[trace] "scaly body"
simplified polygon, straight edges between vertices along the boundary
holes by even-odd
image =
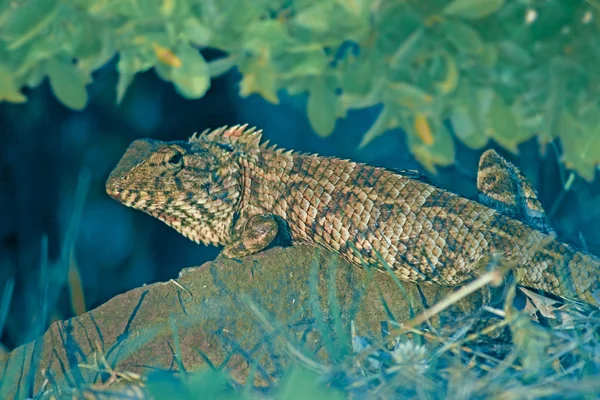
[[[381,268],[380,256],[390,266],[401,280],[429,284],[456,285],[476,276],[495,254],[515,267],[523,285],[543,290],[567,298],[581,300],[596,306],[600,305],[600,259],[562,243],[550,236],[544,215],[530,186],[518,172],[508,177],[480,175],[480,188],[491,207],[459,196],[430,184],[413,172],[398,172],[335,158],[289,152],[260,143],[260,133],[244,126],[208,132],[184,142],[135,141],[107,181],[107,193],[125,204],[142,210],[162,220],[196,242],[226,246],[223,253],[229,257],[238,257],[254,253],[267,247],[278,234],[295,242],[308,242],[336,252],[352,263],[361,266],[366,262]],[[512,204],[498,203],[494,198],[504,189],[512,184],[525,189],[523,198],[509,190]],[[515,171],[514,167],[506,162],[507,168],[499,171]],[[511,217],[523,210],[522,220]],[[495,152],[485,160],[496,160]]]

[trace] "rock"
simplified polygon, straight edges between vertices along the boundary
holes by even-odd
[[[177,370],[181,364],[188,371],[208,368],[207,360],[218,368],[224,363],[237,382],[245,382],[253,364],[256,371],[254,384],[258,386],[272,385],[280,376],[291,358],[290,344],[310,358],[325,360],[331,356],[321,340],[323,331],[337,344],[350,346],[350,320],[359,336],[381,338],[381,324],[393,319],[404,321],[421,312],[425,305],[433,304],[452,289],[431,286],[418,288],[415,284],[403,283],[406,295],[389,275],[352,266],[326,251],[307,246],[297,246],[288,248],[274,248],[240,260],[219,259],[196,268],[184,269],[177,280],[144,286],[115,297],[103,305],[81,316],[52,324],[43,336],[6,354],[0,354],[0,398],[24,398],[37,394],[46,380],[48,387],[72,388],[96,382],[102,377],[98,372],[82,365],[91,365],[99,354],[103,354],[112,369],[143,374],[157,370]],[[477,292],[454,307],[458,311],[467,312],[480,303],[481,297]],[[337,309],[344,332],[341,338],[332,327],[332,311]]]

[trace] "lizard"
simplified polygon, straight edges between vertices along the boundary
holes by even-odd
[[[455,286],[473,279],[496,257],[514,267],[520,285],[544,291],[564,298],[600,307],[600,258],[558,240],[551,227],[534,188],[518,169],[493,150],[487,150],[480,158],[477,180],[479,200],[469,199],[434,185],[423,175],[411,170],[394,170],[338,158],[285,150],[262,140],[262,131],[247,125],[237,125],[196,133],[186,141],[165,142],[149,139],[139,139],[132,142],[106,182],[106,192],[119,202],[152,215],[197,243],[224,246],[222,253],[227,258],[239,258],[262,251],[280,239],[292,243],[308,243],[337,253],[352,264],[359,266],[374,265],[377,270],[386,271],[384,262],[400,280],[421,284]]]

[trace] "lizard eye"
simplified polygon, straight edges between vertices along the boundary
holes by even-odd
[[[181,167],[183,164],[183,158],[181,153],[175,149],[172,149],[172,153],[167,154],[166,159],[169,166],[172,167],[176,168],[177,167]]]

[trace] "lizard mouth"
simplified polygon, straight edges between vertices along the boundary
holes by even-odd
[[[127,190],[120,189],[115,187],[111,187],[106,189],[107,194],[112,198],[128,207],[131,207],[139,209],[143,209],[144,205],[139,196],[135,191]]]
[[[108,179],[105,184],[105,190],[108,195],[115,200],[122,202],[130,195],[130,191],[121,189],[123,188],[119,186],[119,181],[124,178],[119,179],[112,176],[112,174]]]
[[[146,207],[144,202],[139,203],[139,198],[135,195],[133,191],[118,189],[120,188],[111,187],[106,190],[107,194],[112,198],[127,206],[139,209],[154,217],[185,235],[182,229],[184,222],[181,217],[154,209],[154,207]]]
[[[115,200],[116,200],[120,202],[129,207],[131,207],[133,203],[133,202],[128,200],[131,196],[131,192],[126,190],[122,190],[118,188],[112,187],[109,188],[106,188],[106,191],[109,196]]]
[[[119,190],[115,188],[107,188],[106,191],[108,195],[112,198],[116,200],[119,200],[121,196],[120,195],[122,192]]]

